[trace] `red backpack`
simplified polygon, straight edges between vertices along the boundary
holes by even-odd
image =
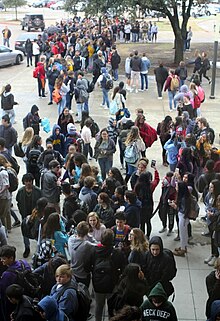
[[[199,94],[195,94],[194,97],[194,109],[200,108],[201,104],[201,100],[199,96],[197,95]]]
[[[39,69],[37,66],[33,71],[33,78],[38,78],[39,76]]]

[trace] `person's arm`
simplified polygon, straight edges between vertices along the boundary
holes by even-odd
[[[169,75],[166,80],[165,87],[164,86],[164,91],[166,91],[170,86],[171,81],[171,77]]]
[[[78,308],[78,300],[76,292],[74,289],[67,289],[61,297],[58,304],[59,309],[63,311],[68,317],[70,314],[73,315],[77,312]]]
[[[159,183],[160,179],[159,177],[159,173],[155,167],[154,169],[154,179],[151,183],[151,188],[152,194]]]

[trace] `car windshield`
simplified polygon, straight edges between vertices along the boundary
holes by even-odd
[[[42,15],[36,14],[38,15],[33,15],[29,16],[32,18],[30,19],[36,19],[37,18],[43,20],[43,15]]]

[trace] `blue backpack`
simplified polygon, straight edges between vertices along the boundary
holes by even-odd
[[[139,153],[136,142],[131,143],[133,144],[127,146],[124,153],[125,161],[129,164],[135,164],[139,158]]]

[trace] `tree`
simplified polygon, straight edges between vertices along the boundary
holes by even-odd
[[[17,19],[18,21],[17,16],[17,10],[18,8],[23,6],[26,5],[26,1],[24,0],[4,0],[4,4],[5,8],[15,8],[16,21]]]
[[[135,1],[142,9],[142,11],[147,9],[154,10],[165,14],[168,18],[171,24],[175,38],[175,50],[174,61],[177,65],[183,58],[184,40],[186,39],[187,31],[187,26],[190,15],[191,8],[193,4],[193,0],[178,0],[180,1],[172,0],[141,0]],[[180,13],[181,11],[181,17]]]

